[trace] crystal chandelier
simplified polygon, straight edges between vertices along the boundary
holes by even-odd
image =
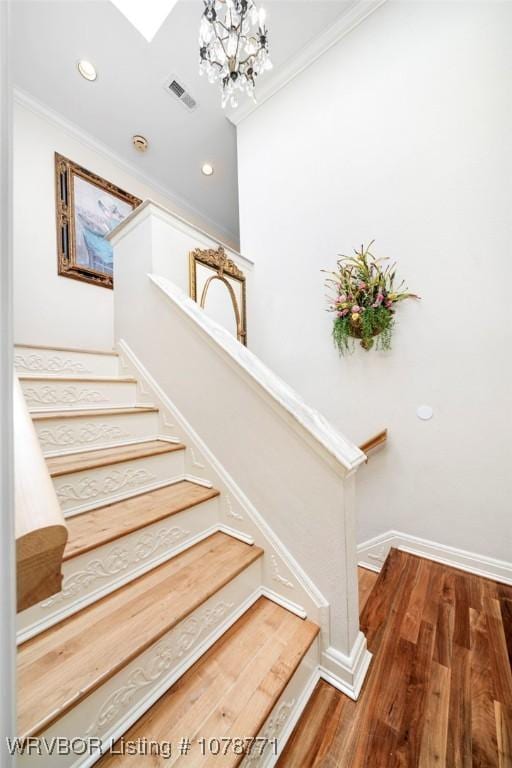
[[[206,74],[210,83],[220,82],[222,90],[222,107],[229,103],[233,108],[238,105],[237,92],[246,92],[254,101],[255,78],[264,71],[272,68],[268,46],[268,33],[265,23],[266,14],[263,8],[258,9],[252,0],[204,0],[205,9],[201,21],[199,38],[200,52],[200,74]]]

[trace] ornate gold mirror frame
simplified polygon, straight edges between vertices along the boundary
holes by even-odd
[[[214,274],[207,278],[204,284],[199,301],[200,306],[204,309],[209,288],[214,281],[221,281],[227,288],[231,300],[236,322],[237,334],[237,339],[246,346],[247,342],[246,309],[246,293],[245,276],[233,261],[226,256],[223,246],[219,246],[218,250],[210,249],[196,249],[189,254],[189,266],[190,296],[198,302],[197,290],[198,286],[197,271],[197,264],[205,266],[213,270]],[[240,283],[241,305],[240,306],[232,284],[230,280]]]

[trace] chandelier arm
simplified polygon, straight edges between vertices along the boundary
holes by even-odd
[[[239,24],[237,28],[238,33],[237,38],[237,46],[235,56],[235,60],[238,56],[241,38],[244,37],[245,40],[245,36],[242,35],[243,30],[243,23],[245,16],[246,12],[242,11],[240,15],[240,20]]]
[[[221,46],[227,61],[229,61],[229,57],[227,53],[226,49],[224,45],[224,41],[220,36],[219,34],[215,32],[217,40],[218,40]],[[228,31],[226,27],[220,21],[219,23]],[[222,69],[222,65],[220,65],[221,67]]]
[[[244,65],[248,62],[251,62],[252,59],[252,62],[255,58],[255,54],[250,54],[246,59],[242,60],[240,60],[239,65],[240,66]]]
[[[215,23],[217,24],[225,30],[228,35],[229,35],[229,29],[222,21],[218,20],[217,19]],[[214,31],[217,37],[218,36],[219,36],[218,32],[215,30],[215,26],[212,24],[213,28],[214,26]]]

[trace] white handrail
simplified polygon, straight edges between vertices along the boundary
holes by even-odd
[[[15,526],[17,569],[17,608],[21,611],[59,591],[62,579],[61,571],[62,557],[68,534],[62,511],[59,504],[19,382],[15,375],[13,395],[14,417],[15,507]]]
[[[329,459],[333,459],[347,472],[351,472],[367,460],[363,451],[337,431],[319,412],[310,406],[287,384],[261,361],[258,357],[242,344],[226,329],[206,314],[203,309],[168,279],[155,275],[149,275],[150,280],[161,289],[184,313],[190,317],[215,344],[217,348],[226,354],[255,382],[283,408],[308,439],[314,441],[315,447]]]

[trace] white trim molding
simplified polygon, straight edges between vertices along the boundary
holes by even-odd
[[[280,406],[280,415],[287,414],[289,418],[289,423],[342,477],[347,477],[366,461],[366,456],[360,449],[331,425],[319,412],[308,405],[295,391],[264,364],[257,356],[244,346],[226,329],[207,315],[202,308],[169,280],[158,275],[150,274],[149,278],[157,287],[193,321],[195,328],[199,327],[205,335],[206,340],[211,342],[216,350],[224,354],[237,368],[251,386],[258,385],[261,394]]]
[[[143,380],[151,392],[153,398],[159,405],[161,410],[171,414],[174,421],[184,436],[187,452],[192,453],[194,448],[201,455],[214,482],[202,480],[185,473],[185,478],[212,488],[214,484],[220,491],[223,499],[231,498],[230,504],[241,510],[244,514],[236,518],[241,527],[235,528],[225,523],[220,524],[218,529],[247,543],[257,543],[263,546],[268,557],[273,553],[290,573],[296,578],[298,594],[309,604],[308,617],[315,621],[317,617],[310,609],[314,607],[319,611],[328,611],[328,602],[258,512],[232,478],[221,465],[173,402],[169,398],[125,341],[121,339],[118,344],[120,355],[131,368],[139,380]],[[307,613],[302,606],[268,587],[264,594],[271,599],[280,598],[280,604],[299,615]],[[246,530],[241,530],[242,523]]]
[[[230,110],[227,115],[228,119],[237,126],[247,117],[278,92],[303,71],[311,65],[383,4],[387,0],[356,0],[333,22],[320,34],[315,37],[298,52],[278,67],[270,74],[266,74],[256,89],[256,104],[248,99],[235,110]]]
[[[358,545],[358,562],[360,566],[377,572],[381,569],[391,548],[396,548],[414,555],[420,556],[479,576],[507,584],[512,584],[512,562],[500,560],[417,537],[397,531],[391,530]]]
[[[254,262],[242,254],[227,243],[223,241],[169,209],[149,198],[136,208],[118,225],[104,237],[114,245],[118,243],[146,218],[153,215],[169,224],[179,231],[195,238],[198,244],[211,249],[212,242],[228,251],[228,255],[236,260],[241,260],[243,267],[254,267]]]
[[[320,677],[354,700],[358,699],[372,656],[368,649],[365,635],[360,630],[352,649],[350,656],[346,656],[334,648],[328,647],[322,654],[322,662],[320,666]]]
[[[12,2],[0,2],[0,325],[2,329],[0,340],[0,396],[2,407],[0,413],[0,513],[2,534],[0,544],[0,575],[2,586],[0,593],[0,610],[2,618],[0,625],[0,683],[2,694],[0,705],[0,738],[2,753],[2,766],[8,768],[15,765],[15,758],[8,755],[5,749],[5,738],[14,736],[16,732],[16,656],[15,633],[16,603],[16,578],[14,516],[14,494],[13,471],[14,458],[13,435],[13,382],[12,273],[13,260],[12,249],[12,88],[9,63],[11,44],[9,31]]]

